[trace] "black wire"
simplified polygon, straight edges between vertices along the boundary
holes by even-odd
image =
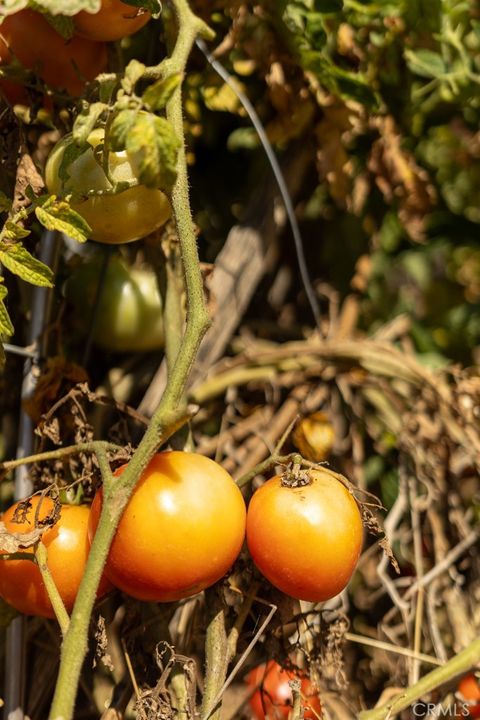
[[[279,163],[260,119],[254,107],[247,96],[240,90],[234,79],[220,62],[214,58],[203,40],[197,39],[196,44],[212,67],[225,82],[234,92],[246,111],[256,131],[267,156],[279,188],[285,208],[293,236],[300,274],[305,291],[316,325],[320,331],[320,312],[318,302],[309,275],[306,262],[301,234],[295,214],[292,201]]]

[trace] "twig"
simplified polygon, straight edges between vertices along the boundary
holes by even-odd
[[[220,600],[213,593],[207,593],[207,597],[213,598],[213,616],[208,625],[205,644],[206,666],[205,686],[201,714],[201,720],[219,720],[221,689],[224,685],[228,663],[228,644],[225,623],[225,612]]]
[[[433,665],[442,666],[443,662],[432,656],[421,653],[417,653],[409,648],[402,647],[364,636],[348,632],[345,635],[345,639],[360,644],[383,650],[391,653],[400,655]]]
[[[480,639],[477,639],[466,648],[442,666],[432,671],[421,679],[414,685],[408,688],[378,708],[361,712],[358,720],[389,720],[397,715],[403,710],[409,707],[418,700],[434,689],[449,681],[453,678],[467,671],[480,660]]]
[[[41,576],[61,630],[63,637],[67,632],[70,620],[64,604],[48,567],[48,562],[47,549],[43,543],[39,542],[35,551],[35,557]]]
[[[293,452],[287,455],[282,456],[274,454],[270,456],[265,460],[257,465],[247,473],[243,475],[236,480],[238,486],[242,487],[248,484],[258,475],[262,474],[276,465],[282,465],[290,462],[299,457],[298,453]]]
[[[255,596],[254,598],[263,604],[269,605],[270,610],[266,618],[255,634],[252,640],[244,651],[216,696],[211,705],[212,711],[215,709],[225,691],[234,679],[239,670],[265,630],[274,614],[277,610],[277,606],[274,605],[261,600]],[[210,720],[211,716],[209,712],[203,720]]]
[[[85,443],[80,443],[76,445],[68,446],[23,457],[16,460],[6,461],[0,464],[0,470],[8,471],[24,465],[52,460],[61,459],[68,456],[87,452],[96,453],[109,451],[114,452],[118,452],[125,449],[123,447],[104,441],[93,441]]]
[[[448,570],[472,545],[476,543],[480,535],[480,530],[475,529],[470,531],[466,537],[450,550],[442,561],[438,563],[421,578],[414,582],[406,592],[403,598],[409,599],[422,587],[426,586],[436,578]]]
[[[416,479],[410,474],[408,480],[410,506],[413,540],[415,567],[418,580],[421,581],[423,574],[423,561],[422,536],[420,519],[418,491]],[[416,655],[420,654],[421,646],[422,629],[424,616],[424,589],[420,584],[416,600],[414,634],[414,651]],[[414,659],[409,675],[409,684],[412,685],[418,681],[420,669],[419,662]]]

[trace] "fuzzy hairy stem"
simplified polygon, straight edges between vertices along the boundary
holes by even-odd
[[[80,444],[58,448],[54,450],[47,451],[24,457],[14,460],[6,461],[0,464],[0,471],[8,471],[14,469],[23,465],[64,458],[72,455],[89,452],[97,454],[102,451],[112,450],[113,452],[123,450],[123,447],[104,441],[93,441]]]
[[[69,617],[64,604],[48,567],[48,555],[47,550],[44,544],[40,542],[37,547],[35,553],[36,561],[56,617],[59,624],[62,636],[65,636],[69,626]]]
[[[202,280],[194,231],[189,202],[187,170],[185,157],[182,106],[182,91],[179,85],[167,104],[167,116],[181,142],[177,171],[177,177],[172,193],[172,203],[181,250],[187,298],[187,318],[185,332],[162,399],[140,444],[122,475],[105,487],[103,506],[84,575],[63,644],[58,678],[49,720],[72,720],[80,674],[87,649],[89,624],[97,590],[107,555],[122,513],[139,478],[159,446],[183,424],[188,416],[184,398],[184,390],[201,341],[210,323],[204,301]],[[170,72],[183,74],[190,51],[198,32],[205,32],[203,24],[191,11],[186,0],[173,0],[178,23],[178,36],[174,51],[168,65]]]
[[[201,714],[201,720],[219,720],[221,708],[221,704],[218,698],[220,692],[225,682],[228,664],[228,642],[225,624],[225,613],[221,601],[216,597],[209,593],[212,604],[213,613],[207,629],[205,648],[206,654],[206,669],[205,686]]]

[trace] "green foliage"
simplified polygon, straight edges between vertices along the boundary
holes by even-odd
[[[127,94],[131,94],[134,92],[136,83],[140,80],[145,70],[145,65],[134,58],[127,66],[121,81],[122,87]]]
[[[286,39],[291,49],[295,50],[301,64],[304,69],[313,73],[326,89],[342,98],[355,100],[370,108],[376,107],[378,103],[375,92],[369,85],[367,78],[360,72],[353,72],[341,67],[330,58],[326,49],[329,27],[328,23],[332,16],[338,16],[343,10],[343,2],[334,0],[323,3],[310,0],[295,0],[295,2],[288,2],[280,3],[278,7],[280,13]]]
[[[39,204],[35,210],[35,214],[40,223],[48,230],[62,232],[79,242],[86,242],[92,229],[78,213],[71,209],[68,203],[62,200],[58,200],[53,196],[46,196],[43,198],[39,199]]]
[[[425,139],[420,142],[418,149],[419,155],[434,173],[442,195],[449,209],[455,214],[462,215],[469,220],[476,223],[480,223],[480,171],[479,152],[475,148],[478,141],[473,133],[465,125],[456,124],[442,125],[430,128]]]
[[[96,126],[101,116],[107,111],[108,107],[105,103],[99,102],[95,102],[97,103],[85,104],[74,123],[72,131],[73,138],[76,144],[80,147],[85,146],[89,136]]]
[[[53,16],[59,15],[72,16],[83,10],[93,13],[98,12],[101,6],[101,0],[1,0],[0,7],[1,13],[5,15],[12,14],[21,10],[29,6],[41,12],[48,13]],[[158,15],[161,11],[161,4],[160,0],[122,0],[127,4],[137,8],[143,8],[151,11],[154,15]],[[61,24],[56,28],[61,31]]]
[[[52,270],[34,258],[20,243],[6,245],[4,249],[0,249],[0,263],[11,272],[17,275],[27,282],[39,286],[52,287],[53,275]]]
[[[158,17],[162,10],[162,5],[161,0],[123,0],[126,4],[136,8],[142,8],[150,11],[154,17]]]
[[[312,257],[317,256],[310,273],[329,282],[343,297],[354,292],[360,301],[360,327],[370,333],[403,312],[411,317],[410,336],[416,348],[430,366],[445,363],[449,358],[469,362],[478,357],[480,342],[480,295],[478,291],[480,200],[480,22],[472,2],[453,0],[331,0],[300,0],[264,3],[262,14],[243,9],[242,21],[231,25],[226,17],[233,13],[227,0],[215,0],[205,17],[217,28],[219,37],[228,36],[232,47],[221,59],[256,106],[268,136],[278,153],[298,140],[311,143],[319,179],[304,202],[304,242]],[[224,124],[218,115],[229,113],[227,148],[244,159],[250,154],[254,167],[260,154],[258,138],[250,123],[243,119],[240,103],[210,102],[224,91],[220,81],[212,71],[189,76],[186,85],[186,114],[193,140],[212,151]],[[218,218],[219,212],[212,206],[201,219]]]
[[[9,336],[13,335],[14,329],[10,318],[7,310],[4,303],[5,298],[7,294],[7,290],[3,284],[3,277],[0,282],[0,336]]]
[[[28,0],[2,0],[1,7],[2,14],[11,14],[31,5],[40,11],[49,13],[52,15],[62,14],[68,16],[74,15],[81,10],[86,10],[92,12],[98,12],[101,5],[101,0],[37,0],[33,3]]]
[[[111,124],[110,137],[112,148],[116,151],[126,150],[129,159],[140,182],[146,186],[169,191],[175,182],[179,141],[175,134],[171,125],[167,120],[145,112],[139,114],[134,111],[126,110],[119,113]]]
[[[148,87],[142,95],[142,100],[145,106],[154,112],[162,111],[175,90],[179,85],[182,79],[180,74],[175,74],[161,79]]]

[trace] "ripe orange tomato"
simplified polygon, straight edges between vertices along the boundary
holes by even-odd
[[[30,103],[27,91],[22,85],[13,81],[5,79],[1,79],[0,82],[0,93],[11,106],[20,105],[28,106]],[[0,54],[1,52],[1,37],[0,39]],[[1,56],[0,58],[0,66],[2,63]]]
[[[274,586],[294,598],[316,602],[327,600],[342,591],[349,581],[358,560],[362,543],[362,522],[357,503],[344,485],[327,469],[308,471],[309,484],[297,487],[289,487],[284,485],[280,476],[273,477],[255,492],[248,507],[247,524],[247,544],[252,557],[259,570]]]
[[[139,9],[118,0],[103,0],[100,9],[97,13],[79,12],[73,19],[76,33],[82,37],[97,41],[114,41],[130,35],[142,28],[150,20],[150,12],[140,12]]]
[[[88,529],[89,508],[84,505],[77,506],[63,505],[58,521],[42,535],[42,541],[47,549],[48,567],[68,612],[72,610],[89,552]],[[26,559],[14,560],[3,559],[0,553],[0,596],[21,613],[52,618],[54,613],[38,568],[35,562]],[[53,501],[47,497],[42,500],[37,496],[30,498],[31,504],[24,523],[13,523],[13,517],[19,502],[12,505],[4,514],[2,518],[7,530],[12,533],[28,532],[34,529],[36,511],[41,501],[39,520],[46,518],[53,508]],[[111,584],[103,578],[98,591],[99,597],[111,589]],[[33,555],[33,547],[20,551]]]
[[[480,685],[476,676],[472,672],[462,678],[458,685],[457,690],[461,700],[468,704],[468,709],[469,715],[466,717],[480,718]]]
[[[244,539],[246,512],[242,495],[230,475],[217,463],[199,454],[169,450],[155,455],[141,477],[124,512],[112,544],[105,569],[106,576],[118,587],[137,599],[151,601],[172,601],[191,596],[219,580],[233,564],[239,553]],[[101,489],[93,500],[89,528],[90,538],[95,532],[103,500]],[[115,473],[121,475],[125,465]]]
[[[0,64],[10,63],[15,56],[26,69],[33,70],[48,84],[57,89],[65,89],[70,95],[75,96],[82,94],[86,81],[92,80],[105,69],[107,62],[106,45],[77,37],[67,41],[59,35],[41,14],[29,9],[25,9],[6,17],[0,27]]]
[[[284,669],[275,661],[272,660],[255,668],[247,675],[247,683],[250,689],[255,691],[250,699],[250,706],[256,720],[279,720],[288,718],[293,706],[293,693],[288,681],[296,679],[301,681],[301,694],[305,720],[319,720],[322,716],[322,710],[319,695],[308,678],[300,676],[295,672]]]

